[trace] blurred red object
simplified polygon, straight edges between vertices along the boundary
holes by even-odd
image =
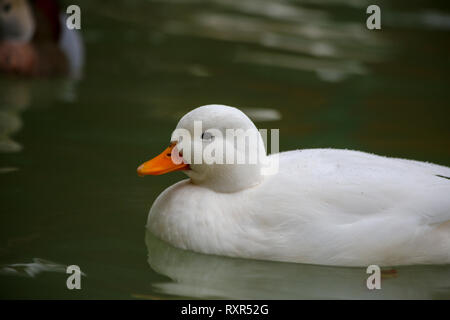
[[[61,34],[61,26],[59,16],[60,12],[60,8],[59,4],[57,0],[33,0],[32,2],[34,5],[34,9],[37,21],[37,30],[36,34],[39,34],[39,28],[43,26],[44,22],[48,26],[49,30],[49,34],[54,42],[58,42]]]
[[[9,73],[14,73],[28,75],[32,75],[36,73],[37,55],[35,48],[29,43],[25,43],[8,41],[6,42],[0,43],[0,70]]]

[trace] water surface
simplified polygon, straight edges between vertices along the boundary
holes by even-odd
[[[162,190],[185,177],[180,173],[142,179],[136,176],[136,166],[164,149],[180,116],[196,106],[212,103],[232,105],[244,109],[260,128],[280,128],[280,149],[328,147],[353,149],[450,165],[449,93],[450,55],[450,13],[443,1],[377,1],[382,10],[382,31],[368,31],[365,26],[367,1],[323,0],[319,1],[227,0],[140,1],[118,0],[112,5],[87,1],[74,1],[82,7],[82,30],[86,51],[84,77],[78,81],[67,79],[26,79],[0,75],[0,298],[110,298],[117,299],[208,298],[285,298],[290,299],[337,298],[364,299],[395,298],[450,298],[450,266],[420,266],[396,268],[396,273],[385,274],[380,291],[367,291],[365,268],[339,268],[235,259],[202,255],[172,248],[145,233],[145,225],[149,208]],[[67,291],[64,267],[72,264],[79,265],[84,273],[81,290]]]

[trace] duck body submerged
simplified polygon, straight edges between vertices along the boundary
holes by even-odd
[[[309,149],[279,153],[279,169],[276,174],[264,176],[258,184],[232,192],[220,192],[191,179],[183,180],[168,188],[156,199],[149,213],[147,227],[158,237],[177,247],[202,253],[254,259],[315,264],[347,266],[430,264],[450,264],[450,188],[450,168],[423,162],[384,157],[357,151],[330,149]]]

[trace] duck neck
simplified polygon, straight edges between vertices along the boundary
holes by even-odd
[[[205,187],[221,193],[231,193],[241,191],[245,189],[253,187],[261,183],[264,177],[261,173],[261,168],[259,164],[251,165],[231,165],[224,164],[220,165],[217,165],[207,171],[200,174],[193,169],[187,172],[188,176],[190,177],[193,184]]]

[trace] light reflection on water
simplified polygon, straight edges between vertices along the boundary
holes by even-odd
[[[76,264],[90,277],[82,280],[82,291],[65,290],[65,275],[59,272],[40,272],[33,279],[0,275],[0,298],[166,298],[179,297],[212,298],[375,298],[450,298],[450,266],[418,266],[397,268],[397,276],[383,279],[381,292],[369,292],[365,286],[366,275],[364,268],[338,268],[236,259],[202,255],[173,248],[149,237],[143,242],[144,226],[150,206],[159,193],[184,176],[176,174],[141,180],[135,176],[136,165],[163,150],[179,118],[193,107],[210,103],[223,103],[241,108],[262,128],[280,128],[280,151],[299,148],[326,147],[356,149],[387,155],[450,164],[450,134],[448,124],[449,16],[440,3],[420,2],[405,7],[381,0],[383,31],[370,33],[365,27],[365,9],[370,1],[325,0],[291,1],[222,0],[116,1],[113,7],[85,0],[79,1],[83,14],[82,30],[86,48],[86,66],[83,78],[78,82],[65,79],[24,79],[0,76],[0,265],[5,266],[29,262],[35,257],[43,257],[62,266]]]
[[[368,32],[358,23],[335,20],[329,13],[319,9],[305,9],[299,5],[295,6],[282,2],[245,0],[247,1],[216,1],[219,6],[213,8],[185,13],[180,17],[176,17],[164,23],[162,29],[164,33],[171,35],[181,35],[207,38],[211,39],[259,46],[258,50],[237,50],[235,61],[242,63],[254,63],[304,71],[315,71],[322,80],[329,81],[341,81],[349,74],[366,74],[368,70],[363,63],[383,60],[391,49],[387,42],[374,32]],[[224,8],[232,8],[234,12],[223,13]]]
[[[53,101],[58,100],[68,103],[73,103],[76,99],[76,81],[71,78],[54,80],[50,80],[50,83],[45,84],[34,82],[26,79],[14,78],[9,79],[1,79],[0,84],[2,88],[2,95],[0,98],[0,153],[13,153],[23,151],[23,146],[12,138],[23,128],[23,122],[21,118],[22,113],[31,106],[40,108],[44,108]]]
[[[0,275],[7,275],[22,276],[34,278],[43,272],[49,272],[66,273],[67,266],[43,259],[38,258],[34,258],[31,263],[17,263],[8,265],[0,266]]]

